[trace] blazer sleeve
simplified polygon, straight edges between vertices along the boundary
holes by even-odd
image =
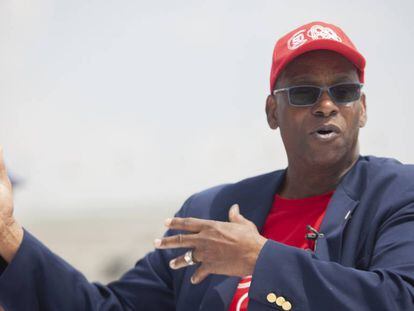
[[[161,310],[170,311],[175,310],[174,297],[173,275],[168,265],[169,260],[179,255],[174,251],[157,250],[148,254],[118,280],[105,286],[99,283],[91,283],[78,271],[51,251],[31,234],[25,230],[23,241],[12,262],[7,266],[3,263],[0,278],[0,304],[8,311],[43,311],[54,310],[70,311],[95,310],[104,311],[108,310],[115,311],[120,310],[157,311]],[[191,198],[186,201],[181,209],[176,215],[182,216]],[[167,231],[166,235],[174,234],[174,231]]]
[[[276,303],[268,301],[268,294],[273,293],[271,301],[276,297],[281,296],[290,303],[292,311],[329,310],[343,311],[348,310],[414,310],[414,204],[410,204],[396,212],[384,222],[377,232],[377,238],[368,269],[362,270],[344,266],[334,262],[320,260],[311,252],[289,246],[273,241],[267,241],[259,256],[253,276],[249,294],[250,299],[249,310],[278,310]]]

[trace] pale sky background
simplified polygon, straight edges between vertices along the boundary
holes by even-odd
[[[35,214],[50,211],[83,211],[87,209],[125,207],[141,210],[167,205],[173,210],[178,209],[184,199],[195,192],[220,183],[229,182],[285,167],[286,159],[278,131],[271,131],[267,126],[264,111],[273,46],[277,38],[305,23],[321,20],[339,25],[351,38],[367,60],[366,87],[368,110],[368,123],[361,133],[361,153],[394,157],[404,162],[414,162],[414,145],[412,141],[414,103],[411,97],[414,47],[414,1],[287,1],[265,0],[254,1],[234,0],[185,1],[175,0],[146,1],[132,0],[0,0],[0,143],[4,146],[8,168],[25,181],[16,193],[16,209],[18,214]]]

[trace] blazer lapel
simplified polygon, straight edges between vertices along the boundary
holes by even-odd
[[[359,206],[359,198],[362,186],[360,183],[361,166],[363,166],[363,157],[360,156],[357,162],[347,174],[343,177],[334,194],[328,206],[319,231],[324,234],[323,238],[318,239],[315,248],[315,255],[324,260],[331,261],[340,262],[341,256],[342,243],[343,233],[354,211]]]
[[[239,204],[241,214],[248,219],[255,223],[260,232],[268,213],[272,205],[274,195],[283,181],[285,170],[281,170],[267,174],[251,182],[249,180],[238,183],[225,188],[222,192],[218,194],[215,200],[213,201],[210,215],[212,219],[223,221],[228,221],[228,212],[230,207],[235,203]],[[229,277],[221,275],[211,275],[208,279],[210,283],[201,304],[200,310],[208,311],[213,310],[228,310],[230,304],[240,278],[238,277]]]

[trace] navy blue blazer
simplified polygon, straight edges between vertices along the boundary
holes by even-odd
[[[260,253],[254,272],[249,294],[249,311],[279,310],[277,305],[267,301],[267,295],[272,292],[290,301],[294,311],[316,310],[321,311],[360,310],[414,310],[414,166],[402,164],[392,159],[369,157],[360,157],[358,161],[342,179],[329,204],[321,228],[325,236],[317,241],[316,250],[312,252],[268,240]],[[0,279],[0,302],[7,311],[42,310],[87,310],[192,311],[196,310],[213,311],[227,311],[240,278],[213,275],[197,286],[190,284],[190,277],[195,269],[195,265],[175,272],[168,267],[169,260],[183,253],[183,250],[156,250],[148,254],[120,279],[105,286],[97,283],[89,283],[82,274],[56,255],[29,233],[25,231],[23,242],[12,262],[7,266],[3,264]],[[231,204],[238,203],[242,214],[261,228],[271,207],[274,195],[283,180],[285,169],[231,184],[218,186],[193,195],[184,204],[177,215],[228,221],[228,211]],[[178,232],[167,231],[167,236]]]

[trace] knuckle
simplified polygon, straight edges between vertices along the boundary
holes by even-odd
[[[208,227],[211,228],[217,228],[219,224],[219,222],[214,220],[212,222],[211,220],[208,224]]]
[[[184,228],[188,228],[190,224],[190,220],[188,218],[184,218],[182,221],[182,227]]]
[[[200,251],[204,251],[208,242],[209,235],[203,232],[200,233],[196,235],[198,236],[195,237],[195,241],[197,245],[197,247]]]
[[[171,221],[171,225],[174,226],[178,226],[182,223],[182,219],[180,218],[175,217],[175,219],[174,217]]]
[[[203,265],[202,265],[195,271],[194,275],[199,279],[202,275],[203,273]]]
[[[172,218],[170,224],[171,228],[172,227],[176,226],[177,222],[177,219],[176,218]]]
[[[211,269],[210,265],[208,264],[204,264],[200,267],[199,272],[201,276],[205,276],[209,274]]]
[[[212,221],[210,227],[211,230],[212,228],[212,231],[220,231],[222,227],[222,222],[216,221]]]
[[[204,261],[204,257],[203,252],[198,251],[200,250],[195,250],[193,253],[193,260],[196,262],[202,262]]]

